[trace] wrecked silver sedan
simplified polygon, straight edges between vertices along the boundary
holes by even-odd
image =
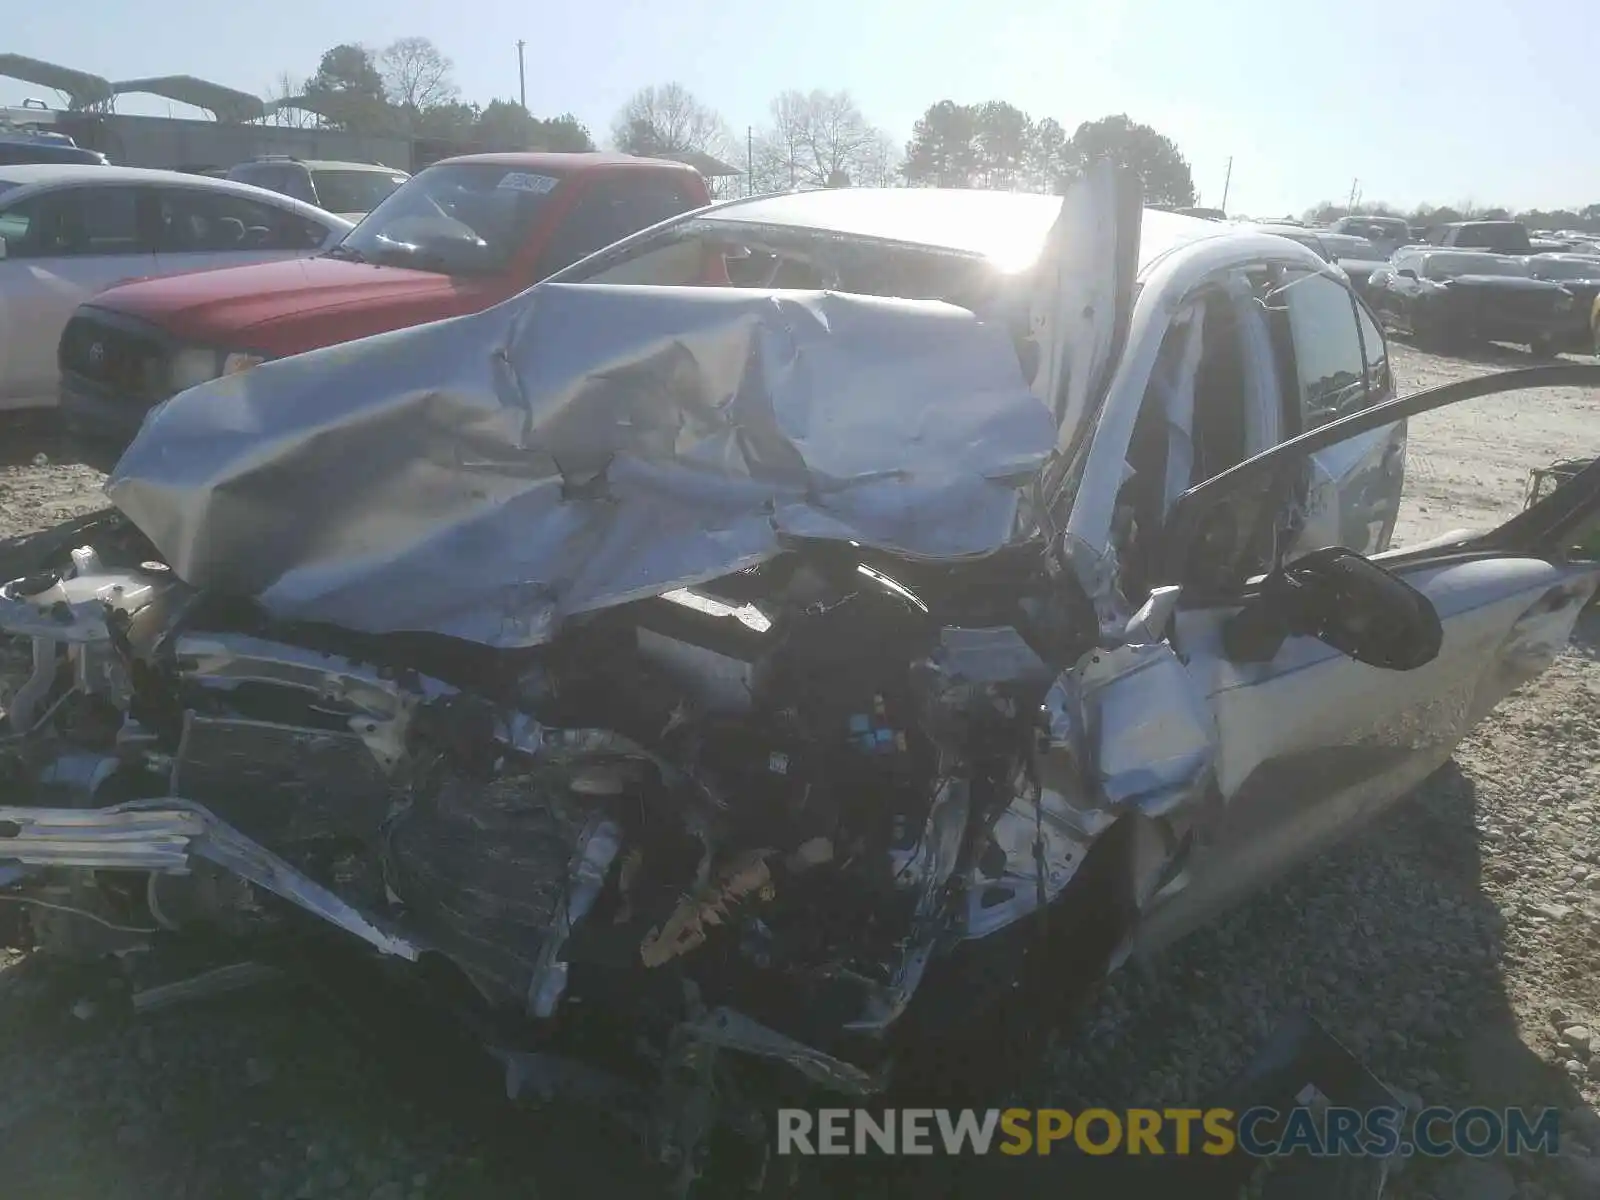
[[[692,1171],[697,1143],[751,1079],[796,1072],[811,1085],[865,1094],[966,1039],[992,1050],[996,1016],[1047,1018],[1142,946],[1156,946],[1403,794],[1446,760],[1466,729],[1559,654],[1600,573],[1567,553],[1600,494],[1594,466],[1496,531],[1392,550],[1409,417],[1470,395],[1600,379],[1600,367],[1540,367],[1394,400],[1383,335],[1363,303],[1310,250],[1280,238],[1154,211],[1107,170],[1057,198],[984,193],[843,190],[730,201],[642,232],[493,310],[286,359],[179,394],[151,414],[106,486],[115,508],[0,547],[0,621],[10,688],[0,752],[0,884],[39,915],[27,937],[118,950],[148,927],[245,937],[306,921],[471,996],[529,1031],[507,1061],[523,1082],[627,1081],[662,1158]]]

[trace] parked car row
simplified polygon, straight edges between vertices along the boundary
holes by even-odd
[[[81,306],[59,338],[62,422],[81,460],[108,470],[139,427],[149,407],[204,380],[323,346],[489,308],[589,253],[668,217],[701,207],[710,200],[704,178],[686,164],[621,155],[524,153],[474,156],[442,161],[407,179],[343,238],[300,262],[254,264],[230,270],[135,282],[108,289]]]
[[[1345,273],[1352,286],[1389,328],[1445,348],[1492,340],[1525,344],[1536,354],[1589,353],[1600,343],[1600,251],[1579,240],[1531,239],[1525,226],[1515,221],[1470,221],[1436,227],[1425,244],[1411,240],[1412,228],[1401,218],[1363,216],[1343,218],[1326,229],[1285,223],[1255,225],[1255,229],[1301,243]],[[1542,251],[1541,243],[1559,248]]]
[[[117,283],[131,279],[306,256],[334,248],[354,227],[349,221],[283,195],[241,184],[172,172],[110,166],[26,164],[0,167],[0,410],[55,405],[59,393],[58,342],[79,303]]]
[[[285,156],[263,156],[235,166],[226,173],[227,178],[291,196],[353,221],[360,220],[410,177],[408,173],[379,164],[321,160],[306,160]]]
[[[109,469],[152,405],[197,383],[301,351],[488,307],[618,238],[710,201],[704,179],[689,165],[622,155],[510,154],[441,161],[415,176],[361,165],[259,160],[236,175],[278,185],[272,190],[236,179],[119,167],[25,165],[0,169],[0,410],[61,405],[65,426],[84,460]],[[361,225],[292,196],[296,176],[329,203],[374,203]]]
[[[1375,308],[1387,324],[1424,341],[1443,346],[1489,340],[1527,344],[1533,352],[1544,355],[1591,348],[1590,311],[1580,304],[1578,296],[1557,280],[1536,276],[1528,258],[1470,251],[1426,248],[1404,248],[1370,278],[1368,291]],[[1600,288],[1600,259],[1587,268],[1590,279]]]
[[[109,470],[155,404],[200,383],[312,349],[491,307],[606,245],[710,201],[704,178],[686,164],[623,155],[522,153],[448,158],[412,176],[375,165],[262,158],[232,169],[230,179],[108,167],[17,167],[0,179],[0,307],[16,310],[0,330],[0,407],[59,405],[65,427],[81,460]],[[1521,256],[1404,245],[1384,253],[1408,228],[1397,218],[1347,218],[1326,230],[1285,223],[1254,228],[1307,246],[1391,327],[1445,343],[1484,338],[1518,340],[1544,353],[1587,349],[1600,278],[1600,260],[1573,254]],[[716,255],[696,268],[695,282],[799,281],[794,264],[771,265],[758,257]],[[359,225],[302,198],[307,195],[353,210],[373,204]],[[1449,235],[1456,242],[1492,236],[1463,227]]]
[[[180,168],[185,173],[233,180],[291,196],[354,222],[359,220],[409,177],[408,172],[377,163],[301,159],[287,155],[262,155],[225,170],[210,167]],[[0,166],[31,164],[62,164],[109,165],[106,154],[79,146],[68,135],[0,122]]]

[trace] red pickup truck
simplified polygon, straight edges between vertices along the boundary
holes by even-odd
[[[139,281],[110,288],[80,306],[59,341],[62,421],[73,457],[109,471],[153,405],[188,387],[277,358],[373,334],[486,309],[615,240],[710,201],[704,177],[686,164],[616,154],[532,152],[476,155],[443,160],[418,173],[381,202],[338,246],[318,256]]]

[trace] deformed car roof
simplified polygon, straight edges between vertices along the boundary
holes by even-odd
[[[1023,269],[1037,260],[1049,230],[1061,212],[1061,196],[980,190],[896,188],[847,188],[773,194],[729,202],[704,212],[705,219],[802,228],[848,236],[926,246],[981,256],[1002,265]],[[1169,251],[1186,243],[1227,235],[1229,228],[1214,222],[1146,208],[1141,225],[1139,270]]]

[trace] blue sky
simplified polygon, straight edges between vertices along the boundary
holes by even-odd
[[[1220,202],[1228,157],[1235,159],[1228,209],[1262,217],[1297,212],[1321,200],[1346,198],[1356,177],[1364,198],[1402,204],[1475,202],[1548,207],[1600,202],[1600,75],[1594,71],[1596,18],[1581,0],[1546,0],[1535,19],[1508,0],[1297,0],[1234,0],[1226,7],[1171,0],[893,0],[811,0],[805,5],[701,0],[597,0],[536,6],[507,0],[275,0],[236,7],[197,0],[169,0],[154,9],[125,0],[79,0],[71,5],[28,5],[29,20],[10,24],[5,49],[117,78],[188,73],[264,94],[285,69],[300,78],[314,70],[322,49],[345,40],[377,46],[405,35],[429,36],[452,58],[464,99],[516,98],[516,39],[528,41],[528,106],[538,116],[573,110],[603,142],[612,114],[640,85],[677,79],[718,110],[737,131],[761,122],[771,95],[788,87],[850,90],[869,117],[903,143],[916,116],[933,101],[1002,99],[1067,126],[1122,110],[1172,136],[1191,163],[1204,203]],[[40,89],[0,79],[0,102],[14,103]],[[121,110],[164,113],[166,103],[128,97]]]

